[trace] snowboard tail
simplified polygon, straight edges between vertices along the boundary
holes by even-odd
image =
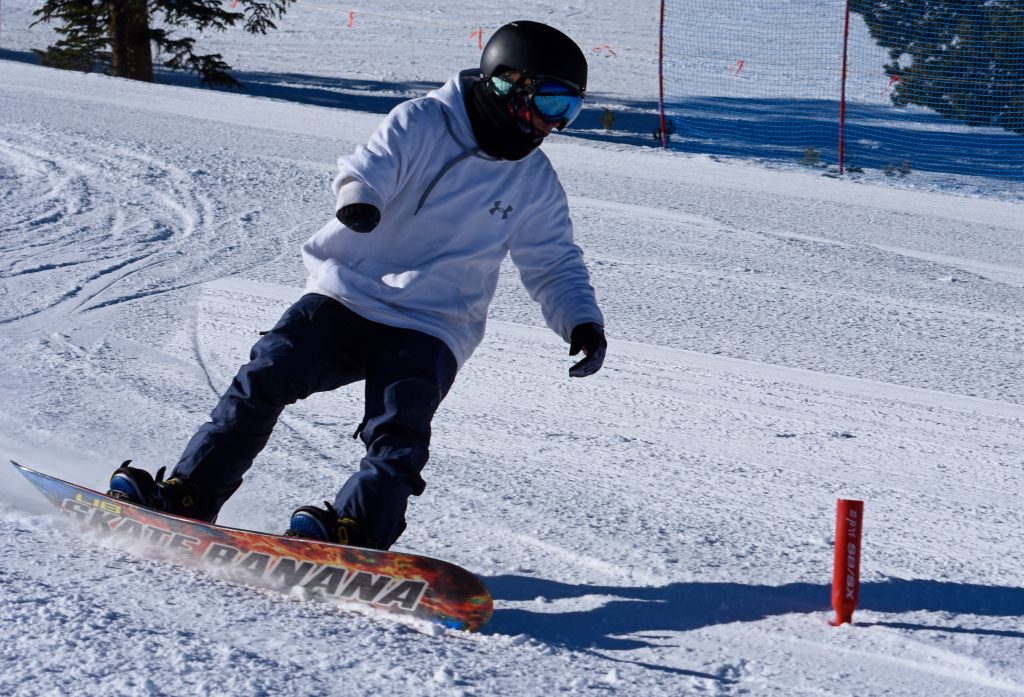
[[[294,593],[345,606],[361,605],[397,614],[435,622],[451,628],[477,631],[489,620],[494,605],[485,585],[473,574],[449,562],[403,552],[381,551],[218,526],[147,509],[25,467],[12,460],[12,464],[61,511],[78,522],[83,529],[129,551],[201,568],[220,578],[287,593]]]

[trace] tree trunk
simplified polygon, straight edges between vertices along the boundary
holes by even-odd
[[[153,78],[153,65],[151,47],[148,8],[148,0],[112,0],[110,7],[110,35],[112,68],[114,76],[151,82]]]

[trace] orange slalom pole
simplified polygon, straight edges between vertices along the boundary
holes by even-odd
[[[847,623],[852,623],[852,615],[858,604],[859,594],[864,501],[839,498],[837,506],[832,597],[832,606],[836,613],[836,618],[829,623],[834,627]]]

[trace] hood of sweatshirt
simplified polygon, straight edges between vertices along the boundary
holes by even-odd
[[[545,139],[524,133],[519,127],[503,101],[486,89],[478,69],[467,69],[438,89],[431,92],[426,96],[445,102],[455,113],[465,113],[468,127],[468,133],[452,134],[459,141],[459,136],[471,138],[482,154],[498,159],[513,161],[521,160],[532,153]]]

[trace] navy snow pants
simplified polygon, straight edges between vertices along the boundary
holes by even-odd
[[[210,421],[201,427],[189,443],[171,475],[181,477],[205,494],[215,514],[242,482],[242,478],[266,444],[284,407],[317,392],[332,390],[365,379],[365,412],[359,435],[367,448],[359,470],[338,491],[334,505],[341,514],[356,519],[374,547],[388,549],[404,530],[408,496],[421,494],[426,485],[420,474],[428,458],[432,417],[453,383],[458,368],[453,354],[441,340],[414,330],[397,328],[367,320],[332,298],[318,294],[306,294],[288,309],[276,326],[253,346],[249,363],[243,366],[212,412]]]

